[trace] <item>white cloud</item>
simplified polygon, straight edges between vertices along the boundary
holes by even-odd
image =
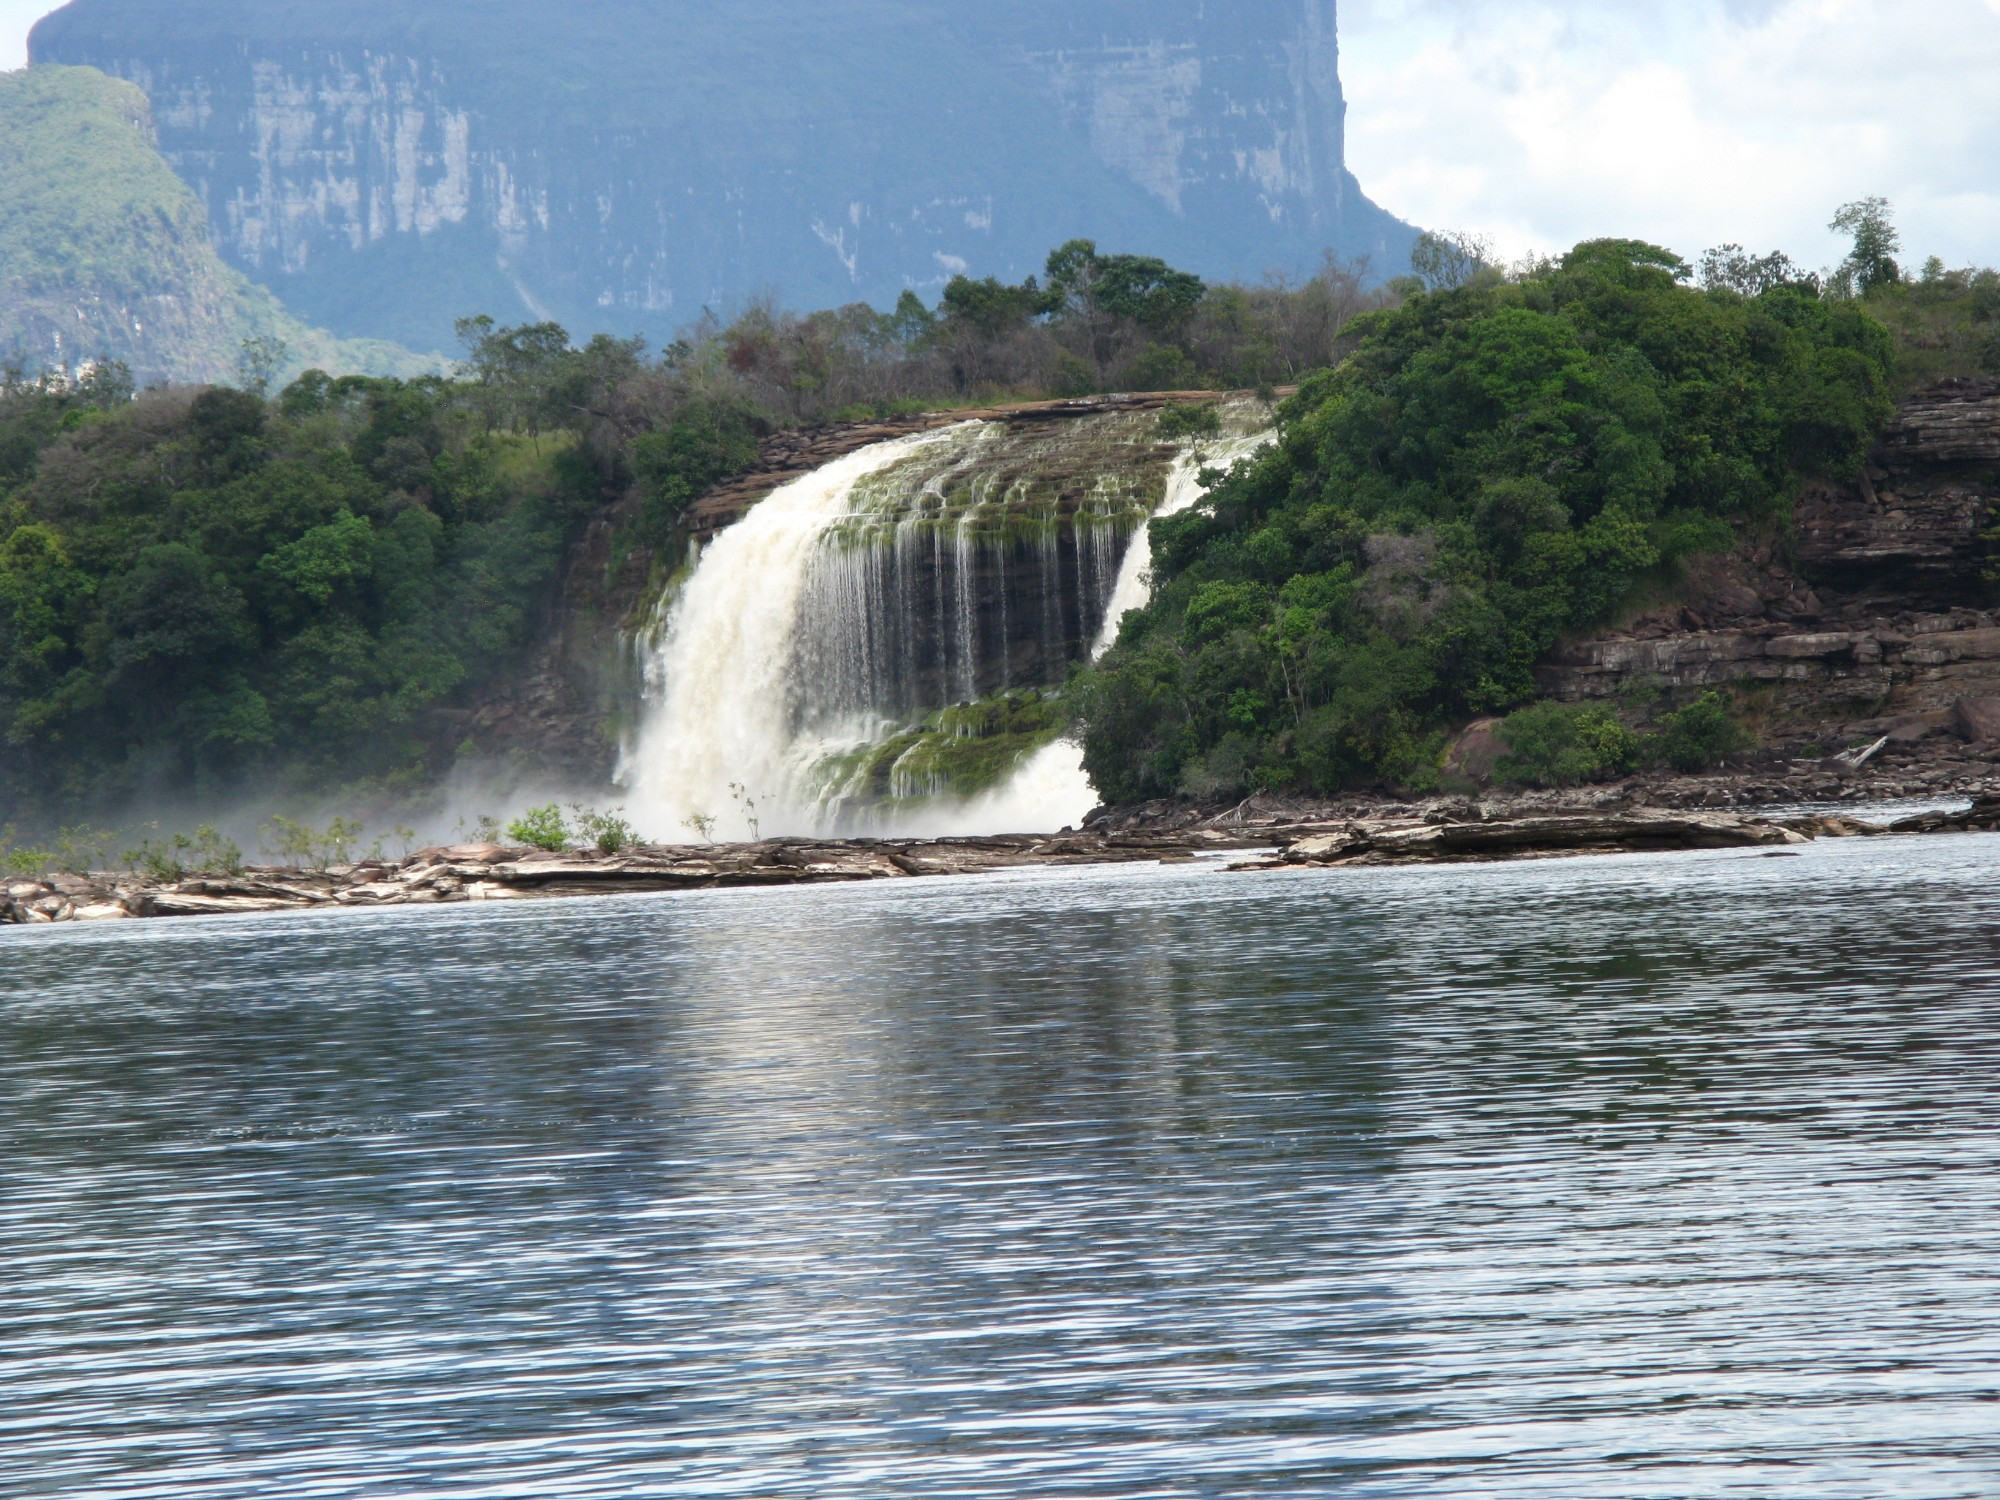
[[[1724,240],[1786,250],[1811,265],[1837,259],[1837,244],[1824,227],[1839,204],[1876,192],[1895,202],[1909,251],[1962,264],[2000,259],[2000,0],[1588,0],[1351,0],[1342,8],[1352,167],[1371,196],[1416,223],[1485,232],[1510,254],[1560,248],[1596,234],[1646,237],[1691,255]]]

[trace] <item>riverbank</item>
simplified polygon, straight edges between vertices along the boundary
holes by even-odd
[[[716,846],[651,846],[611,855],[549,852],[484,844],[422,850],[405,858],[312,870],[266,867],[168,880],[123,873],[57,874],[0,887],[0,923],[17,925],[418,906],[925,878],[1032,868],[1225,858],[1236,874],[1316,867],[1493,862],[1619,853],[1762,847],[1777,852],[1821,838],[2000,830],[2000,795],[1988,795],[1963,812],[1931,813],[1885,825],[1835,813],[1780,815],[1756,812],[1472,801],[1393,804],[1300,816],[1248,807],[1176,827],[1096,828],[1056,835],[902,840],[775,840]]]

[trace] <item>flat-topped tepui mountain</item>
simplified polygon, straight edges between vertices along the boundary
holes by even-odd
[[[147,99],[138,89],[88,68],[42,67],[0,74],[0,360],[29,370],[79,370],[106,358],[124,363],[139,381],[209,381],[237,377],[246,339],[280,346],[279,371],[314,365],[341,372],[418,373],[436,364],[388,342],[336,339],[292,316],[276,298],[217,257],[200,203],[155,151]]]
[[[341,331],[440,347],[459,313],[553,315],[576,330],[663,335],[700,315],[767,294],[797,307],[892,301],[903,289],[934,290],[957,271],[1019,279],[1071,236],[1167,258],[1210,277],[1305,271],[1328,249],[1392,275],[1404,269],[1414,232],[1365,198],[1347,169],[1333,0],[997,0],[984,4],[899,0],[342,0],[75,0],[35,29],[35,61],[87,64],[136,83],[151,97],[164,155],[201,198],[223,255],[310,318]]]

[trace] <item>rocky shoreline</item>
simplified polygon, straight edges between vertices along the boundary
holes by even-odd
[[[1617,853],[1746,848],[1784,849],[1822,838],[2000,830],[2000,794],[1988,794],[1962,812],[1925,814],[1887,826],[1827,812],[1780,816],[1760,812],[1531,801],[1525,798],[1308,809],[1247,804],[1203,817],[1147,817],[1143,808],[1059,835],[905,840],[774,840],[719,846],[652,846],[611,854],[561,854],[489,844],[427,849],[402,858],[315,870],[262,867],[162,881],[126,873],[60,874],[0,886],[0,923],[16,925],[417,906],[938,877],[1015,869],[1145,862],[1176,863],[1240,853],[1227,867],[1241,873],[1323,867],[1494,862]]]

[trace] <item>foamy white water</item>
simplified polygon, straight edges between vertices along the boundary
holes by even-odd
[[[817,832],[819,811],[801,794],[801,748],[793,737],[791,671],[799,606],[816,543],[827,527],[846,513],[855,483],[928,445],[951,440],[952,428],[870,446],[779,488],[705,548],[671,612],[649,674],[656,695],[626,766],[635,820],[653,837],[675,837],[691,819],[713,818],[718,836],[744,838],[754,831],[742,798],[755,799],[757,830],[765,834]]]
[[[1272,434],[1265,432],[1181,454],[1170,471],[1163,503],[1154,514],[1154,519],[1180,514],[1196,504],[1208,493],[1199,476],[1207,469],[1226,470],[1272,441]],[[1144,607],[1150,601],[1152,554],[1148,527],[1139,527],[1124,558],[1102,628],[1092,650],[1093,661],[1102,656],[1115,644],[1125,613]]]
[[[650,836],[671,838],[708,820],[718,838],[850,832],[855,818],[831,804],[823,776],[829,757],[876,743],[899,726],[890,717],[861,715],[848,722],[802,727],[798,710],[802,609],[816,564],[857,572],[853,559],[829,561],[820,544],[830,528],[852,513],[857,485],[926,447],[963,439],[963,426],[874,445],[780,488],[707,547],[671,610],[648,672],[653,699],[624,771],[635,820]],[[922,836],[1051,831],[1080,822],[1097,801],[1077,745],[1059,741],[1026,758],[1000,787],[971,799],[875,813],[864,820],[872,832]],[[1188,452],[1173,462],[1157,516],[1182,512],[1202,499],[1201,473],[1247,457],[1270,439],[1265,433]],[[1150,593],[1151,548],[1143,525],[1128,544],[1092,655],[1109,650],[1125,613],[1145,605]],[[851,587],[841,598],[860,612],[868,591]],[[841,622],[820,620],[814,628],[842,630]],[[970,607],[962,607],[961,629],[969,629]]]

